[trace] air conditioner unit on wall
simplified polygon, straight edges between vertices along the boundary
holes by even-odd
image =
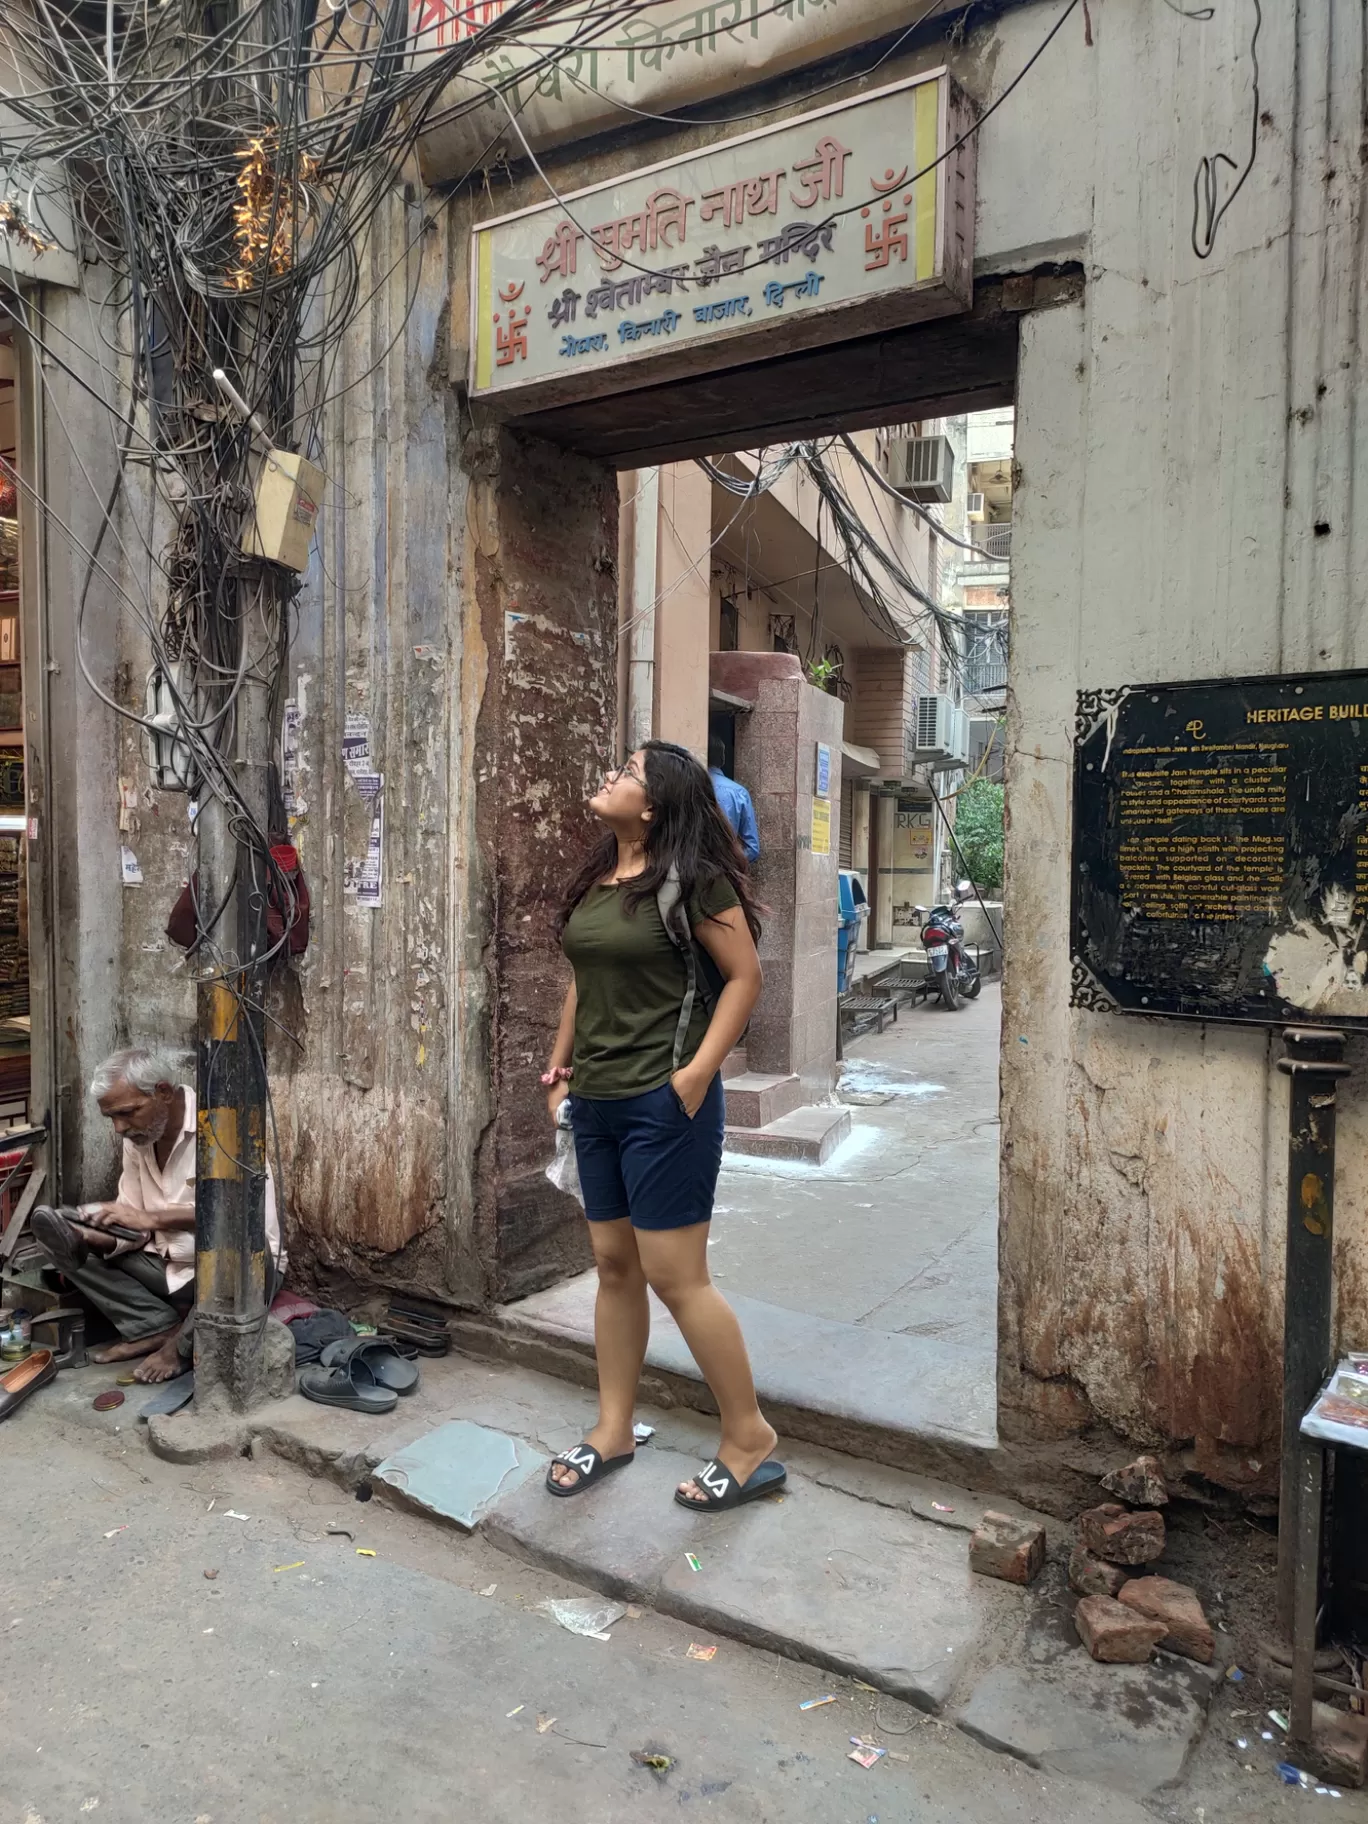
[[[889,475],[892,485],[909,499],[922,504],[948,503],[953,496],[954,454],[948,439],[944,435],[906,439],[893,439],[889,446]]]
[[[982,523],[986,518],[985,498],[983,492],[972,492],[967,495],[966,508],[966,517],[969,522]]]
[[[942,694],[918,696],[915,753],[916,762],[953,766],[967,763],[969,742],[969,719],[966,711]]]

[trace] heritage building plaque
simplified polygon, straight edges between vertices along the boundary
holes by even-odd
[[[1228,1021],[1368,1026],[1368,671],[1085,691],[1078,698],[1074,777],[1074,863],[1071,931],[1073,1004],[1092,1009]]]

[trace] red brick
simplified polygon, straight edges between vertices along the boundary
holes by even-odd
[[[1313,1757],[1315,1765],[1336,1785],[1360,1787],[1368,1782],[1368,1717],[1339,1711],[1329,1704],[1317,1702],[1313,1707]]]
[[[1150,1621],[1112,1598],[1100,1595],[1081,1598],[1075,1612],[1075,1622],[1084,1645],[1094,1659],[1103,1663],[1142,1664],[1148,1662],[1164,1630],[1162,1623]]]
[[[1162,1576],[1150,1575],[1129,1581],[1119,1595],[1120,1602],[1139,1613],[1164,1624],[1167,1631],[1160,1644],[1172,1651],[1206,1664],[1213,1662],[1215,1648],[1214,1635],[1195,1592],[1187,1586]]]
[[[988,1510],[984,1514],[970,1541],[970,1569],[977,1573],[1024,1585],[1033,1581],[1043,1566],[1045,1554],[1045,1534],[1043,1526]]]
[[[1168,1504],[1170,1497],[1162,1466],[1156,1457],[1143,1455],[1131,1463],[1109,1473],[1102,1478],[1102,1487],[1132,1507],[1155,1508]]]
[[[1069,1559],[1068,1579],[1071,1589],[1084,1596],[1098,1595],[1115,1596],[1128,1579],[1125,1570],[1096,1557],[1081,1545],[1076,1545]]]
[[[1155,1511],[1129,1512],[1118,1504],[1110,1503],[1083,1512],[1078,1518],[1081,1543],[1093,1554],[1115,1564],[1136,1565],[1151,1562],[1163,1553],[1166,1535],[1163,1517]]]

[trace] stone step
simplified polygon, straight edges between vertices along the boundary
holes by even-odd
[[[728,1082],[747,1072],[749,1068],[746,1046],[738,1046],[731,1051],[723,1061],[721,1072],[724,1082]]]
[[[850,1452],[888,1465],[982,1486],[1002,1486],[997,1436],[993,1354],[936,1339],[875,1330],[728,1293],[745,1335],[762,1406],[785,1436]],[[474,1355],[513,1361],[575,1381],[594,1381],[594,1321],[597,1280],[593,1271],[484,1315],[464,1314],[453,1322],[456,1345]],[[645,1377],[650,1395],[683,1410],[715,1411],[712,1397],[673,1318],[653,1295]]]
[[[729,1111],[725,1140],[726,1150],[735,1153],[822,1165],[852,1131],[849,1108],[806,1105],[758,1127],[732,1125]]]
[[[796,1075],[769,1075],[748,1071],[725,1080],[727,1127],[751,1129],[763,1128],[799,1108],[804,1103],[801,1079]]]

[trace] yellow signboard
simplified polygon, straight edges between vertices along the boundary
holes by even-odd
[[[811,831],[811,853],[826,855],[831,852],[831,806],[829,800],[814,798],[812,808]]]

